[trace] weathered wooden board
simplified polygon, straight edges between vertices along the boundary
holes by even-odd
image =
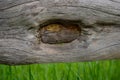
[[[59,62],[66,62],[85,61],[97,60],[112,59],[119,59],[120,57],[120,1],[118,0],[0,0],[0,63],[5,64],[23,64],[38,63]],[[69,43],[57,44],[48,44],[40,42],[39,41],[38,37],[36,37],[38,31],[40,27],[49,23],[51,23],[51,19],[53,24],[55,20],[56,21],[61,22],[66,24],[73,23],[78,24],[81,29],[81,35],[75,40]]]

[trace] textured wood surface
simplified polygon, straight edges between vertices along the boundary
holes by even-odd
[[[9,65],[20,64],[40,63],[57,62],[66,62],[85,61],[99,60],[110,59],[119,59],[120,57],[120,1],[118,0],[0,0],[0,63],[5,64],[11,64]],[[78,24],[81,29],[81,36],[77,39],[70,43],[60,44],[52,44],[39,43],[38,37],[36,37],[38,31],[40,27],[49,23],[51,23],[51,20],[54,24],[54,21],[58,21],[66,23],[64,24],[70,23],[74,23]]]

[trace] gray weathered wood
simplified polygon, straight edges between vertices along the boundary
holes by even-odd
[[[86,61],[96,60],[113,59],[119,59],[120,57],[120,1],[118,0],[0,0],[0,63],[5,64],[28,64],[33,63],[64,62]],[[47,21],[52,19],[61,20],[71,22],[76,22],[80,26],[82,30],[81,35],[78,39],[70,43],[64,44],[50,44],[38,43],[38,41],[37,36],[36,38],[38,28]]]

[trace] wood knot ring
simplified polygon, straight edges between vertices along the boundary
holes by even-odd
[[[80,35],[80,27],[77,25],[73,24],[69,24],[65,25],[66,24],[59,24],[55,23],[57,24],[50,24],[41,28],[40,27],[39,33],[41,41],[41,42],[51,44],[67,43],[69,43],[73,41],[79,37]]]

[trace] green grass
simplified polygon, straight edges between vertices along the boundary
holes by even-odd
[[[104,61],[88,62],[71,63],[62,63],[46,64],[38,64],[26,65],[16,66],[0,65],[0,80],[120,80],[120,60],[113,60],[111,61]]]

